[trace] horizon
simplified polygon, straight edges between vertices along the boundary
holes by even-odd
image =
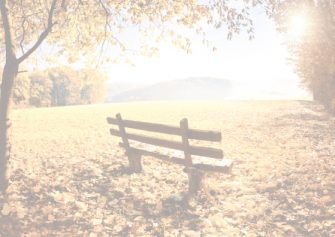
[[[311,99],[311,95],[301,84],[300,80],[289,61],[289,53],[285,43],[285,37],[291,37],[290,34],[285,35],[277,32],[274,22],[267,17],[264,12],[257,8],[252,11],[252,19],[254,20],[255,38],[251,40],[248,39],[248,35],[243,31],[238,35],[234,35],[232,40],[227,40],[225,30],[214,30],[207,26],[207,33],[209,39],[217,49],[215,52],[201,43],[196,36],[192,48],[192,53],[188,54],[184,51],[168,44],[161,44],[159,55],[154,57],[136,56],[132,57],[132,64],[126,61],[113,64],[103,68],[109,74],[109,84],[115,83],[153,85],[163,82],[195,77],[205,77],[229,80],[235,84],[249,89],[249,95],[243,96],[241,93],[233,98],[268,99],[275,99],[277,95],[269,96],[271,95],[261,96],[263,90],[271,91],[272,89],[282,94],[280,98],[289,99]],[[130,39],[129,31],[124,37],[126,41]],[[299,28],[298,23],[294,22],[295,27]]]
[[[141,91],[146,90],[146,94],[153,94],[157,88],[164,94],[164,86],[171,85],[176,90],[186,81],[190,83],[194,80],[193,86],[197,86],[198,80],[201,79],[204,87],[210,78],[211,79],[209,84],[214,82],[219,83],[219,81],[227,82],[231,85],[227,88],[223,88],[220,100],[302,100],[311,101],[312,97],[310,93],[302,89],[298,94],[295,87],[286,85],[281,87],[281,89],[279,84],[275,89],[272,84],[266,84],[264,83],[255,90],[249,90],[252,86],[252,82],[235,81],[223,78],[205,77],[198,76],[200,77],[194,77],[180,78],[155,82],[142,82],[137,83],[127,82],[120,82],[108,81],[108,94],[106,102],[116,102],[115,97],[132,94],[132,95],[141,97]],[[195,95],[200,94],[193,88],[189,89],[186,89],[186,91]],[[164,99],[164,95],[162,95],[158,101],[167,100],[178,100],[178,95],[173,99]],[[218,97],[217,91],[213,91],[213,95],[208,95],[209,100],[213,99],[213,96]],[[141,98],[134,101],[154,101],[157,99],[145,99]],[[189,100],[201,100],[201,96],[189,98]],[[122,89],[115,93],[115,87],[119,87],[120,85]],[[173,95],[174,91],[171,92]]]

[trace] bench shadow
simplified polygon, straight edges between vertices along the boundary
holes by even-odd
[[[22,223],[17,217],[13,216],[5,215],[1,215],[0,218],[0,236],[10,236],[12,237],[21,236],[22,230]],[[0,207],[2,210],[2,206],[0,203]]]
[[[77,210],[66,210],[70,212],[65,214],[60,218],[49,219],[48,213],[43,212],[43,208],[48,206],[54,209],[61,207],[64,208],[63,204],[58,203],[51,194],[53,192],[70,192],[63,186],[59,185],[55,185],[51,183],[47,186],[42,187],[40,190],[33,190],[40,182],[36,179],[32,179],[24,174],[23,170],[15,170],[11,176],[11,181],[18,181],[25,184],[20,189],[8,193],[8,198],[13,195],[20,194],[20,201],[26,210],[26,215],[23,217],[19,217],[15,206],[8,215],[4,215],[0,214],[0,236],[22,236],[22,233],[28,233],[32,232],[41,233],[57,233],[68,229],[74,231],[74,230],[93,231],[95,226],[89,223],[90,219],[80,220],[73,219],[73,212]],[[156,218],[151,210],[155,207],[136,198],[136,195],[130,195],[126,192],[114,190],[109,181],[110,177],[118,177],[132,174],[127,166],[122,165],[117,168],[111,170],[106,166],[102,176],[97,176],[89,167],[73,174],[73,181],[78,183],[93,179],[99,179],[98,183],[92,187],[86,187],[83,185],[77,185],[75,192],[96,194],[101,196],[106,197],[108,203],[115,200],[122,200],[126,199],[131,200],[136,208],[131,209],[127,206],[122,205],[118,202],[116,206],[110,205],[105,207],[115,211],[120,211],[126,213],[126,209],[131,214],[132,211],[139,211],[143,217],[150,218]],[[0,210],[2,210],[3,205],[18,201],[9,198],[0,200]],[[100,165],[103,163],[97,161],[96,163]],[[73,205],[68,208],[75,208]],[[35,219],[26,219],[31,217]],[[134,216],[129,215],[130,218]]]
[[[184,198],[187,194],[181,191],[178,195],[165,197],[162,198],[158,196],[156,198],[155,203],[148,202],[141,198],[141,193],[137,192],[137,193],[131,191],[126,188],[124,191],[120,191],[114,190],[110,183],[100,182],[94,190],[104,190],[104,192],[98,192],[101,194],[107,199],[108,209],[119,212],[128,220],[133,222],[133,225],[124,227],[118,234],[120,236],[137,236],[134,226],[140,224],[145,226],[145,230],[153,236],[164,236],[164,227],[163,218],[170,218],[173,220],[171,224],[174,228],[178,229],[182,226],[186,226],[194,230],[200,230],[201,217],[197,214],[195,214],[194,209],[188,205],[188,203]],[[115,178],[123,176],[128,176],[134,173],[126,166],[122,165],[117,168],[104,170],[104,175]],[[204,202],[204,196],[198,196],[202,198],[199,202]],[[194,201],[198,201],[196,198]]]
[[[51,195],[56,192],[61,193],[88,193],[105,198],[106,204],[103,209],[107,210],[112,213],[122,213],[123,218],[134,224],[124,226],[117,234],[117,236],[137,236],[134,226],[139,225],[144,226],[146,232],[153,236],[164,236],[164,219],[171,218],[170,226],[176,229],[185,226],[193,230],[200,230],[201,217],[182,200],[183,193],[177,196],[166,197],[157,196],[154,204],[142,198],[141,192],[132,192],[127,189],[118,189],[110,183],[110,179],[116,179],[124,176],[125,180],[131,174],[130,170],[122,164],[109,164],[96,161],[97,165],[101,166],[102,176],[97,176],[89,166],[83,169],[73,173],[71,181],[75,183],[69,191],[63,186],[50,183],[38,189],[34,188],[40,185],[39,180],[30,178],[21,170],[15,170],[11,177],[12,182],[18,182],[22,184],[15,192],[7,194],[10,198],[1,202],[0,207],[5,203],[9,204],[18,201],[16,195],[19,194],[19,201],[26,211],[25,216],[21,218],[15,210],[6,216],[0,214],[0,236],[22,236],[23,233],[45,233],[46,235],[54,233],[73,234],[76,230],[89,231],[94,231],[95,226],[90,223],[91,219],[87,216],[80,218],[74,218],[74,214],[77,209],[73,203],[66,204],[60,203]],[[51,219],[52,210],[59,209],[64,210],[61,217],[56,215]],[[91,180],[98,180],[91,186],[86,186],[81,183]],[[51,211],[44,211],[49,207]]]
[[[130,175],[134,173],[129,167],[125,165],[122,165],[118,168],[117,168],[105,173],[107,175],[109,175],[113,177],[120,177],[126,175]]]
[[[133,205],[119,206],[114,208],[127,209],[123,214],[126,219],[133,221],[133,225],[140,224],[145,226],[145,230],[153,236],[165,236],[164,231],[164,223],[163,219],[169,218],[173,220],[170,224],[174,229],[178,229],[182,226],[187,227],[192,230],[197,231],[201,230],[201,220],[200,216],[192,212],[192,211],[183,201],[175,199],[174,197],[170,197],[162,200],[157,199],[158,204],[148,203],[139,198],[138,198],[136,194],[128,195],[123,197],[130,201]],[[130,226],[125,226],[118,234],[121,236],[137,235],[136,231]]]

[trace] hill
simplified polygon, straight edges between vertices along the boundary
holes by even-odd
[[[124,91],[115,95],[115,93],[109,97],[109,102],[122,102],[133,101],[174,100],[206,100],[225,99],[230,95],[232,87],[230,81],[221,79],[204,77],[191,77],[184,79],[179,79],[157,83],[152,85],[139,87],[132,89]]]
[[[119,83],[109,82],[108,85],[108,89],[106,101],[109,102],[113,101],[113,97],[114,97],[125,92],[135,90],[149,86],[147,84],[135,83]]]

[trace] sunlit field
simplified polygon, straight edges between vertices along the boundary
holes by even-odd
[[[277,236],[335,236],[335,213],[334,184],[335,162],[334,158],[335,120],[324,113],[322,109],[311,102],[297,101],[261,101],[209,102],[149,102],[15,110],[13,116],[13,137],[12,158],[10,162],[11,184],[8,190],[8,196],[0,215],[0,236]],[[143,161],[144,172],[130,175],[123,172],[128,162],[123,150],[118,146],[119,139],[110,135],[106,117],[120,113],[127,119],[177,125],[182,118],[188,118],[190,128],[222,131],[222,143],[216,146],[224,150],[226,157],[235,160],[231,175],[208,174],[209,193],[200,193],[187,210],[173,201],[187,191],[187,177],[180,166],[164,163],[146,156]]]
[[[301,1],[237,0],[155,0],[128,1],[116,0],[0,0],[0,237],[38,237],[42,236],[79,237],[233,237],[237,236],[256,237],[326,237],[335,235],[335,0]]]

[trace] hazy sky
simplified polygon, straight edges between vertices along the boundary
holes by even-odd
[[[149,58],[138,56],[132,59],[136,66],[131,66],[125,63],[113,64],[108,66],[107,69],[110,73],[110,82],[151,83],[188,77],[213,77],[227,79],[231,80],[247,90],[251,90],[249,98],[255,98],[264,91],[283,94],[282,98],[304,98],[308,95],[299,85],[299,79],[288,62],[289,55],[284,44],[284,36],[276,32],[274,24],[259,10],[255,10],[253,16],[255,28],[255,40],[249,41],[247,35],[243,34],[234,36],[232,41],[226,40],[226,34],[223,30],[219,31],[215,30],[208,30],[208,39],[219,49],[215,53],[198,41],[193,42],[192,54],[188,55],[183,51],[168,44],[162,46],[159,57]]]

